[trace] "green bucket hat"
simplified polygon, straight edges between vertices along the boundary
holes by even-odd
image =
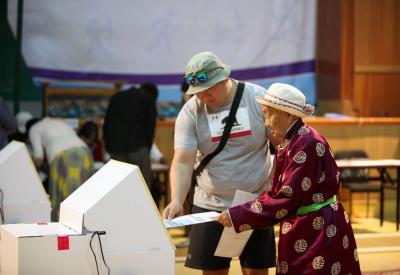
[[[186,67],[185,77],[190,76],[195,76],[196,73],[203,72],[207,73],[207,80],[203,83],[197,80],[193,85],[189,85],[189,88],[186,93],[190,95],[193,95],[208,89],[212,87],[218,83],[228,78],[232,69],[227,65],[223,64],[220,60],[214,53],[210,52],[202,52],[193,56],[189,61]]]

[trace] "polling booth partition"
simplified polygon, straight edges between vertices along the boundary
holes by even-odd
[[[28,151],[24,143],[13,141],[0,151],[0,207],[1,219],[0,223],[6,224],[15,223],[23,223],[46,222],[50,222],[51,209],[50,202]]]
[[[90,178],[79,188],[65,200],[61,203],[59,223],[22,225],[1,225],[1,246],[2,254],[7,251],[6,256],[1,258],[1,274],[108,274],[175,274],[175,248],[163,223],[161,217],[138,167],[127,163],[111,160]]]

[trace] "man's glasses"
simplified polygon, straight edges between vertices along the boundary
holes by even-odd
[[[203,83],[207,82],[209,78],[209,73],[218,69],[223,69],[223,67],[217,67],[207,72],[198,72],[193,75],[187,76],[184,78],[187,84],[191,85],[195,85],[197,83],[195,82]]]

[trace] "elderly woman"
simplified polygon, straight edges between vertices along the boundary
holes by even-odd
[[[304,123],[302,118],[313,113],[313,107],[305,103],[305,97],[301,91],[291,85],[276,83],[270,86],[265,96],[256,98],[258,102],[262,104],[262,109],[265,115],[265,125],[271,129],[273,136],[281,143],[277,146],[276,159],[276,166],[271,189],[255,200],[223,211],[217,220],[225,226],[229,227],[233,226],[236,232],[267,227],[275,224],[280,223],[280,234],[278,248],[277,274],[361,274],[355,239],[349,219],[342,205],[335,197],[339,189],[340,183],[340,173],[327,142],[318,132]]]

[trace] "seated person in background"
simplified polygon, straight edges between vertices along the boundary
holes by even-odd
[[[90,152],[85,142],[80,139],[72,127],[71,127],[62,120],[47,117],[42,119],[33,119],[27,122],[27,132],[31,146],[33,159],[37,168],[42,168],[46,158],[49,169],[49,193],[52,206],[52,221],[58,221],[60,203],[67,197],[91,176],[93,172],[93,160]]]
[[[306,99],[302,92],[291,85],[276,83],[270,86],[265,96],[257,97],[257,101],[262,104],[262,110],[265,115],[265,126],[270,127],[274,137],[280,140],[280,144],[276,148],[276,165],[271,189],[267,191],[255,200],[226,210],[221,213],[218,220],[223,226],[232,227],[237,232],[267,227],[280,223],[280,231],[276,274],[361,274],[357,248],[351,224],[342,204],[335,198],[340,186],[340,173],[327,142],[317,131],[304,123],[302,118],[312,114],[313,107],[305,103]]]

